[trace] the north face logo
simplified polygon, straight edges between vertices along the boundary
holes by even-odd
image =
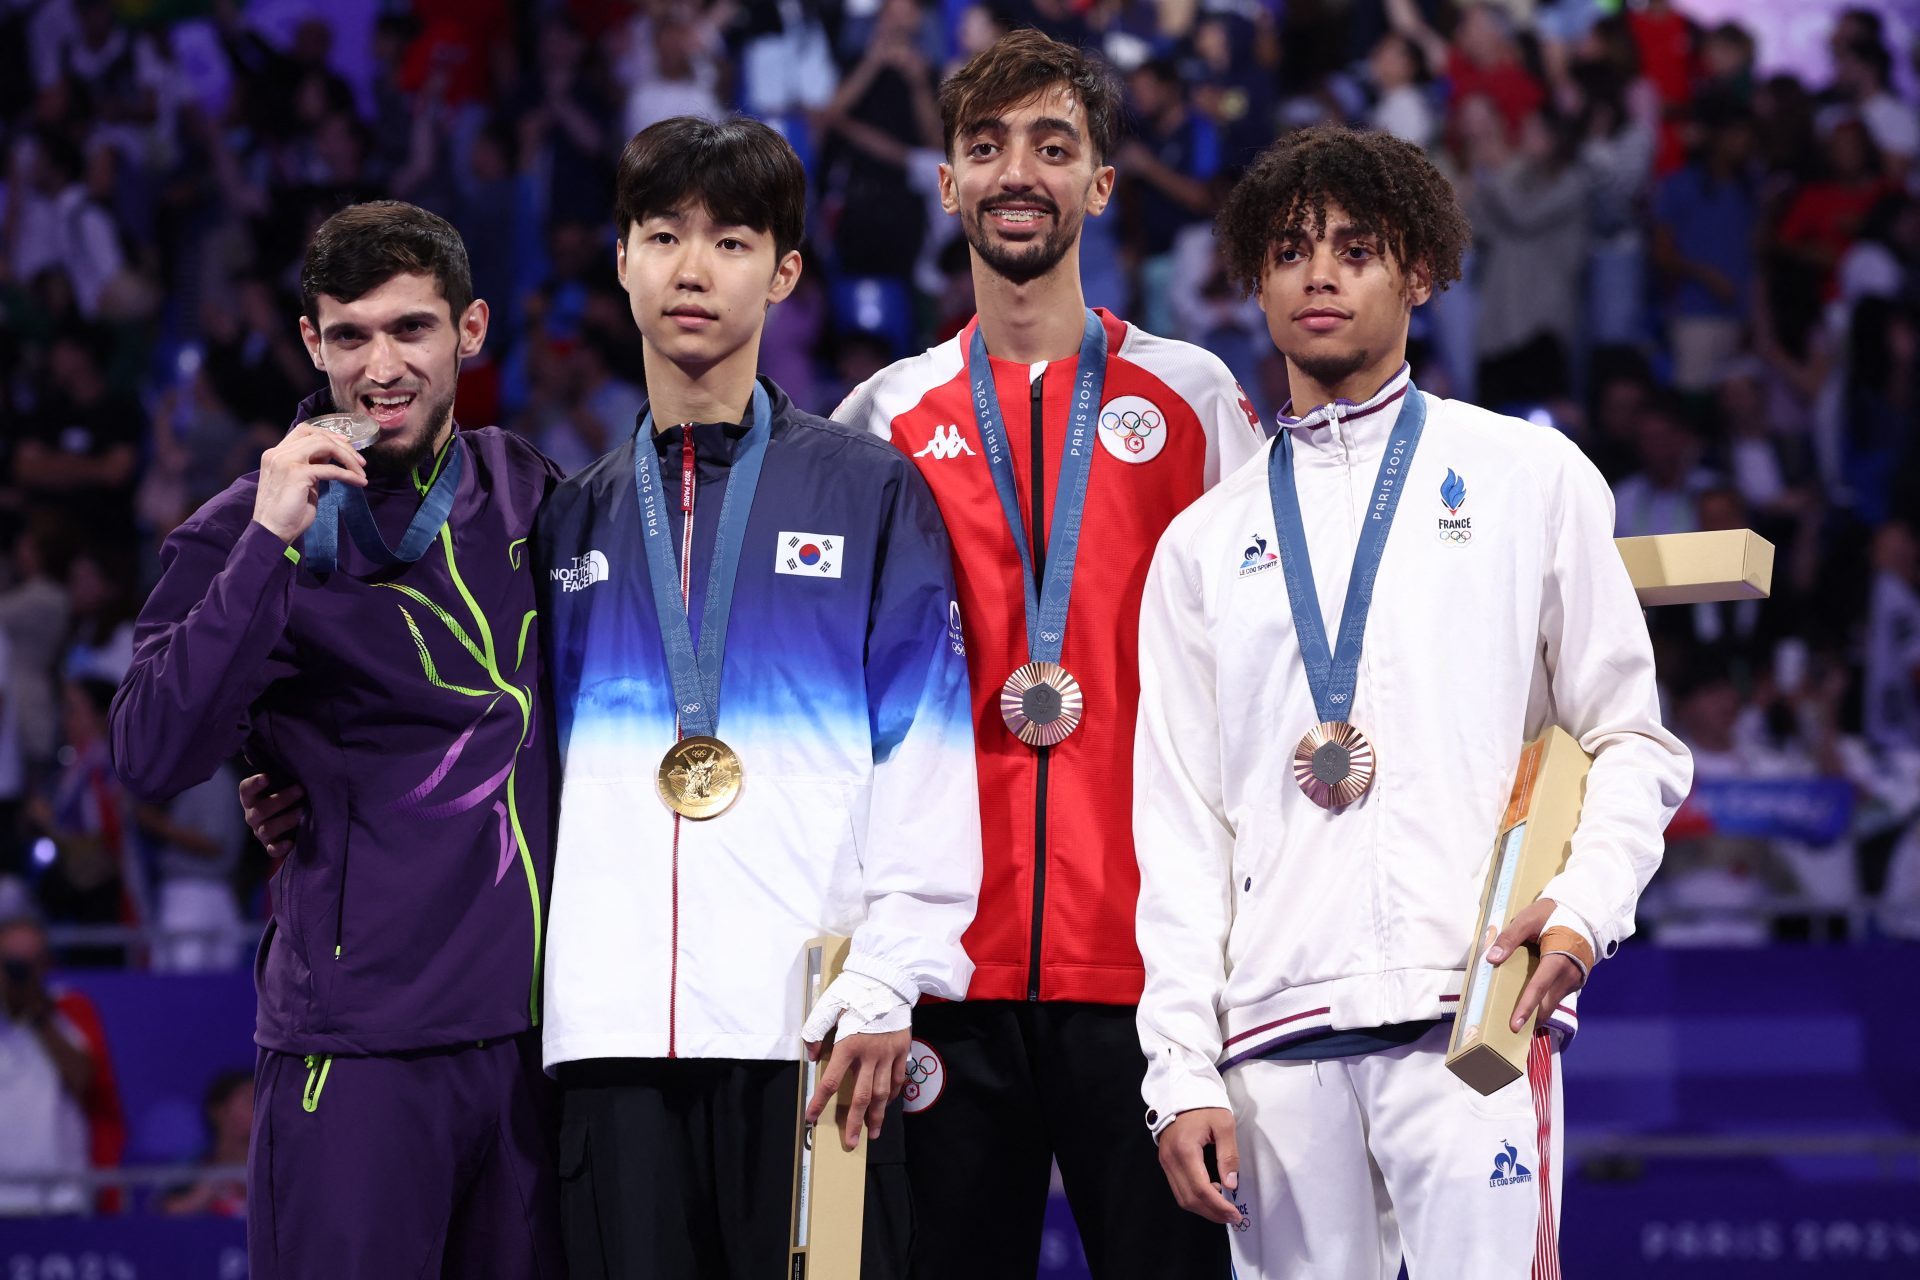
[[[1533,1177],[1532,1172],[1519,1162],[1517,1149],[1503,1138],[1502,1149],[1495,1157],[1493,1170],[1489,1177],[1489,1187],[1499,1187],[1531,1182]]]
[[[602,551],[593,548],[583,555],[574,557],[570,566],[552,568],[550,578],[562,586],[563,591],[571,593],[583,590],[594,583],[607,581],[609,577],[609,565]]]
[[[914,457],[931,457],[938,460],[943,460],[963,456],[975,456],[956,423],[936,427],[930,440]]]

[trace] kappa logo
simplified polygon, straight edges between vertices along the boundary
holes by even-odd
[[[1252,538],[1252,543],[1243,550],[1243,558],[1240,564],[1238,576],[1242,578],[1276,567],[1278,561],[1277,554],[1270,552],[1265,538],[1256,533]]]
[[[560,584],[564,592],[570,593],[583,590],[592,585],[609,580],[609,566],[605,555],[597,549],[590,549],[587,553],[573,558],[570,566],[552,568],[551,579]]]
[[[957,424],[936,425],[931,440],[912,457],[930,457],[937,460],[944,460],[964,456],[976,456]]]
[[[1441,500],[1448,510],[1448,516],[1439,518],[1437,525],[1437,537],[1443,542],[1455,545],[1465,545],[1472,540],[1471,517],[1459,517],[1459,510],[1465,504],[1467,491],[1464,479],[1449,468],[1445,479],[1440,486]]]
[[[1531,1182],[1534,1176],[1529,1169],[1519,1162],[1517,1150],[1508,1140],[1502,1139],[1502,1149],[1494,1159],[1493,1169],[1488,1180],[1489,1187],[1502,1187]]]
[[[957,656],[965,656],[965,646],[960,609],[957,601],[950,601],[947,636],[951,651]]]
[[[1100,441],[1108,453],[1124,462],[1137,465],[1154,460],[1165,446],[1168,434],[1167,420],[1155,404],[1139,396],[1122,396],[1103,404],[1098,419]]]
[[[903,1089],[904,1111],[908,1113],[919,1113],[929,1108],[939,1099],[944,1089],[945,1074],[943,1062],[937,1052],[923,1041],[915,1039],[910,1043],[905,1082]]]
[[[777,538],[775,569],[777,574],[839,579],[841,575],[843,549],[839,535],[792,531],[780,531]]]

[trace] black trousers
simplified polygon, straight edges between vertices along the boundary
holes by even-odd
[[[562,1229],[571,1280],[770,1280],[785,1273],[790,1225],[799,1063],[736,1060],[608,1060],[562,1064],[559,1073],[562,1097],[560,1160]],[[913,1225],[904,1162],[904,1129],[897,1099],[877,1141],[869,1147],[861,1280],[903,1280]]]
[[[933,1063],[919,1051],[909,1078],[918,1089],[906,1122],[915,1219],[912,1272],[916,1280],[1027,1280],[1036,1274],[1052,1162],[1057,1160],[1094,1280],[1221,1280],[1231,1272],[1226,1230],[1179,1208],[1160,1170],[1140,1091],[1146,1064],[1136,1036],[1133,1007],[1057,1002],[989,1001],[922,1005],[914,1013],[914,1038],[932,1050]]]

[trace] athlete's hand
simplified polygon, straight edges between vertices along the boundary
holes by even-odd
[[[250,775],[240,783],[238,790],[246,821],[256,838],[271,856],[277,859],[286,856],[294,847],[293,833],[306,817],[305,792],[297,783],[281,786],[266,773]]]
[[[262,455],[253,518],[289,545],[310,527],[316,515],[320,481],[334,480],[364,488],[367,483],[364,459],[340,435],[302,423]]]
[[[879,1138],[888,1104],[904,1085],[911,1042],[911,1030],[881,1033],[858,1033],[836,1038],[826,1067],[820,1075],[804,1116],[809,1125],[816,1124],[850,1072],[855,1083],[841,1137],[844,1150],[851,1151],[858,1145],[863,1119],[869,1140]],[[824,1043],[817,1040],[806,1045],[809,1060],[819,1061]]]
[[[1544,956],[1516,1003],[1510,1022],[1511,1030],[1518,1031],[1523,1027],[1530,1012],[1537,1016],[1536,1026],[1542,1025],[1568,995],[1584,984],[1585,976],[1575,962],[1562,953]],[[1502,964],[1523,948],[1537,941],[1556,905],[1553,899],[1542,898],[1521,910],[1497,937],[1486,953],[1487,960],[1496,965]]]
[[[1159,1161],[1179,1206],[1208,1220],[1225,1225],[1241,1224],[1245,1217],[1230,1196],[1237,1190],[1239,1162],[1235,1122],[1232,1112],[1225,1108],[1201,1108],[1180,1113],[1160,1135],[1158,1147]],[[1214,1146],[1220,1182],[1215,1184],[1207,1174],[1204,1152],[1208,1145]]]

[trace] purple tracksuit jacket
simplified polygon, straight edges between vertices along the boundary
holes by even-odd
[[[529,537],[537,511],[561,474],[526,441],[496,427],[455,433],[466,460],[449,522],[418,562],[381,570],[341,530],[338,571],[323,580],[297,565],[297,553],[252,520],[257,474],[236,481],[165,540],[161,578],[137,621],[135,660],[112,706],[111,741],[117,772],[140,797],[158,801],[210,776],[219,762],[242,749],[255,766],[306,788],[308,815],[271,883],[273,911],[256,959],[258,1045],[290,1054],[381,1054],[511,1036],[537,1024],[543,920],[550,876],[551,734],[542,696]],[[420,500],[412,477],[369,486],[369,504],[388,545],[397,545]],[[297,421],[332,409],[325,391],[303,403]]]

